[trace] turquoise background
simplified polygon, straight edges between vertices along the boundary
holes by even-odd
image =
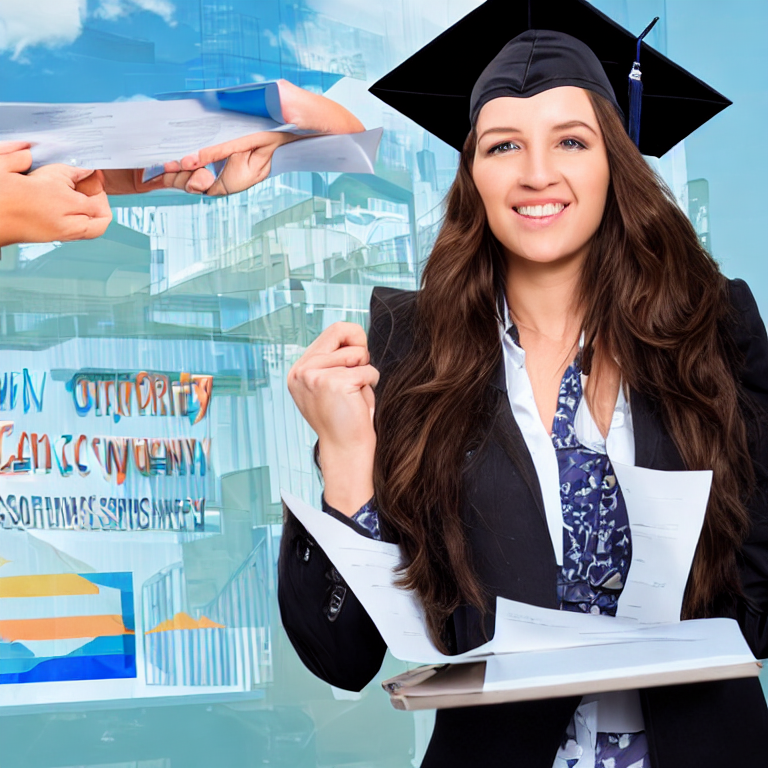
[[[215,442],[209,504],[222,532],[192,541],[177,534],[184,609],[197,618],[223,595],[236,594],[246,564],[262,587],[257,623],[266,640],[258,658],[259,680],[238,694],[195,694],[194,685],[164,698],[52,705],[45,701],[14,708],[0,686],[0,768],[171,768],[277,766],[417,766],[429,738],[432,715],[394,712],[375,681],[359,695],[336,690],[304,671],[280,627],[274,596],[274,564],[280,533],[279,487],[317,502],[320,488],[311,460],[313,437],[287,397],[284,380],[291,364],[326,325],[341,319],[364,323],[372,285],[414,288],[440,221],[441,201],[455,171],[456,153],[366,93],[367,86],[479,3],[436,0],[361,3],[354,0],[233,0],[227,4],[194,0],[48,0],[32,8],[0,6],[0,101],[78,101],[140,98],[167,91],[232,85],[282,77],[343,102],[369,126],[385,128],[374,176],[305,173],[287,174],[234,197],[214,200],[170,192],[111,199],[115,221],[99,242],[4,248],[0,262],[0,370],[16,370],[20,360],[35,359],[39,369],[51,369],[66,350],[121,360],[127,368],[188,366],[215,376],[211,429]],[[746,278],[768,317],[764,198],[768,166],[768,90],[766,86],[768,6],[764,1],[602,0],[594,4],[628,29],[639,31],[657,14],[662,19],[646,41],[732,99],[735,103],[659,161],[654,161],[728,275]],[[66,535],[97,548],[104,533],[70,532]],[[379,678],[395,675],[404,665],[388,657]],[[146,602],[150,582],[133,586]]]

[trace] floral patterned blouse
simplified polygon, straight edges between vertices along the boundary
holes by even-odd
[[[584,446],[578,441],[574,425],[576,412],[583,395],[579,355],[565,372],[561,382],[557,409],[553,423],[552,439],[558,460],[563,521],[563,564],[558,576],[558,598],[561,610],[606,615],[615,615],[631,562],[632,546],[626,505],[608,455]],[[640,768],[650,768],[647,741],[644,732],[629,734],[597,733],[594,748],[594,763],[583,768]],[[567,729],[554,768],[582,768],[582,749],[576,742],[578,712]]]

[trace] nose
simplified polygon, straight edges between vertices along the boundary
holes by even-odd
[[[556,162],[552,155],[544,145],[538,146],[528,146],[522,158],[522,162],[519,166],[520,172],[519,183],[524,187],[534,190],[542,190],[551,185],[556,184],[559,179],[559,175]]]

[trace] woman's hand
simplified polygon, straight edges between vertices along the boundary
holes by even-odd
[[[95,172],[64,165],[48,165],[24,175],[32,164],[30,144],[18,142],[2,142],[0,146],[0,246],[14,243],[64,241],[95,238],[103,234],[111,220],[111,211],[102,185],[96,177],[88,185],[87,181]]]
[[[186,156],[180,163],[170,163],[165,165],[165,171],[191,175],[184,179],[185,188],[191,192],[206,192],[210,195],[225,195],[242,191],[265,179],[270,173],[273,153],[280,145],[303,138],[289,133],[270,131],[254,134],[204,149],[195,155]],[[311,131],[314,135],[352,133],[364,131],[364,126],[353,114],[337,103],[323,96],[309,92],[284,80],[278,80],[278,85],[282,113],[285,121],[304,131]],[[226,165],[218,178],[213,181],[212,174],[202,175],[199,171],[205,171],[204,166],[227,159]]]
[[[365,332],[356,324],[339,322],[330,326],[310,346],[288,373],[288,388],[301,413],[319,437],[320,463],[325,485],[325,497],[328,504],[348,515],[353,514],[373,496],[372,473],[376,439],[373,423],[375,401],[373,389],[379,378],[378,371],[370,365]]]

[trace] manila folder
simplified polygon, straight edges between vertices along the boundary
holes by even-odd
[[[717,618],[694,620],[640,630],[636,639],[585,646],[529,652],[493,654],[482,659],[461,663],[419,667],[382,683],[395,708],[405,710],[449,708],[592,694],[613,691],[757,676],[761,667],[750,651],[736,622],[730,619]]]

